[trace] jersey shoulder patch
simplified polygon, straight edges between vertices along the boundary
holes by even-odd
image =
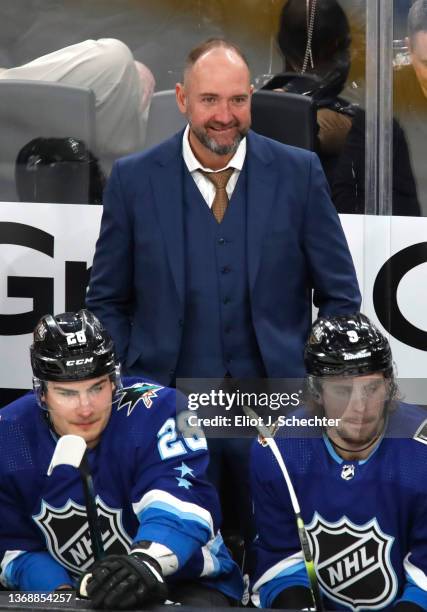
[[[117,392],[114,402],[116,405],[117,412],[124,409],[127,410],[127,416],[130,416],[137,407],[142,408],[151,409],[155,400],[158,396],[158,392],[165,388],[159,385],[146,382],[140,382],[132,385],[124,387]]]
[[[413,437],[413,439],[424,444],[427,444],[427,417],[421,424],[416,431]]]

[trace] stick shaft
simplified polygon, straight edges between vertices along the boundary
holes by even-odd
[[[244,406],[243,410],[247,416],[255,419],[259,423],[255,426],[261,436],[263,444],[268,446],[273,454],[278,464],[286,483],[295,516],[298,534],[307,575],[309,580],[310,588],[311,593],[315,607],[318,612],[323,612],[323,604],[319,586],[310,547],[307,532],[301,514],[299,503],[290,477],[285,462],[275,441],[267,427],[263,423],[261,418],[251,408]]]
[[[299,538],[306,570],[310,585],[311,592],[316,609],[319,612],[323,611],[323,605],[310,547],[307,532],[301,515],[299,503],[285,463],[278,447],[274,439],[271,437],[265,439],[267,444],[275,457],[286,482],[295,516]]]
[[[81,476],[85,500],[86,510],[93,552],[95,561],[99,560],[105,557],[105,552],[102,540],[102,536],[96,503],[93,481],[90,471],[86,452],[85,451],[79,470]]]

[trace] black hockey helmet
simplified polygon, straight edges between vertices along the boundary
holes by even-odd
[[[42,317],[34,330],[34,341],[30,348],[31,361],[34,377],[40,381],[74,381],[94,378],[104,375],[118,375],[118,367],[115,360],[114,346],[111,337],[101,323],[90,311],[83,309],[76,313],[68,312],[55,316],[49,314]]]
[[[318,318],[313,325],[311,334],[305,348],[305,366],[309,375],[318,377],[340,375],[354,376],[379,372],[392,373],[393,369],[392,355],[389,343],[374,324],[364,314],[357,314]]]

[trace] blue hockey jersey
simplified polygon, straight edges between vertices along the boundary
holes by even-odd
[[[88,460],[93,478],[104,545],[107,553],[126,554],[134,541],[145,540],[157,542],[166,546],[177,556],[179,563],[178,571],[165,580],[170,583],[186,579],[196,579],[238,600],[243,592],[240,571],[229,555],[218,532],[219,508],[216,492],[205,478],[208,456],[205,437],[183,437],[176,425],[176,413],[186,408],[186,399],[174,390],[136,379],[124,379],[125,388],[116,394],[110,419],[97,446],[88,451]],[[1,582],[10,589],[51,590],[64,583],[70,583],[91,566],[93,560],[82,486],[78,470],[68,466],[58,466],[49,477],[47,472],[57,441],[32,393],[19,399],[0,411],[0,543]]]
[[[276,440],[294,485],[308,533],[319,582],[327,610],[350,609],[355,610],[388,608],[401,599],[413,602],[427,611],[427,412],[419,407],[401,404],[389,416],[385,436],[366,460],[358,461],[344,461],[320,430],[288,434],[280,433]],[[252,484],[258,537],[256,541],[257,567],[252,590],[260,599],[262,607],[269,607],[283,589],[296,585],[308,585],[292,507],[284,478],[270,449],[255,442],[252,452]]]

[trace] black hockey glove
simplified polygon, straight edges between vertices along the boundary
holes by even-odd
[[[164,582],[160,565],[151,556],[141,553],[132,553],[128,555],[110,555],[94,564],[88,573],[82,577],[79,587],[79,595],[90,598],[94,609],[132,609],[156,603],[162,603],[167,597],[167,588]]]
[[[285,609],[308,610],[314,609],[313,606],[313,598],[309,589],[303,586],[295,585],[296,586],[289,587],[280,592],[274,600],[271,606],[274,609]]]
[[[398,612],[421,612],[425,609],[412,602],[408,601],[402,601],[398,603],[393,607],[393,611]]]

